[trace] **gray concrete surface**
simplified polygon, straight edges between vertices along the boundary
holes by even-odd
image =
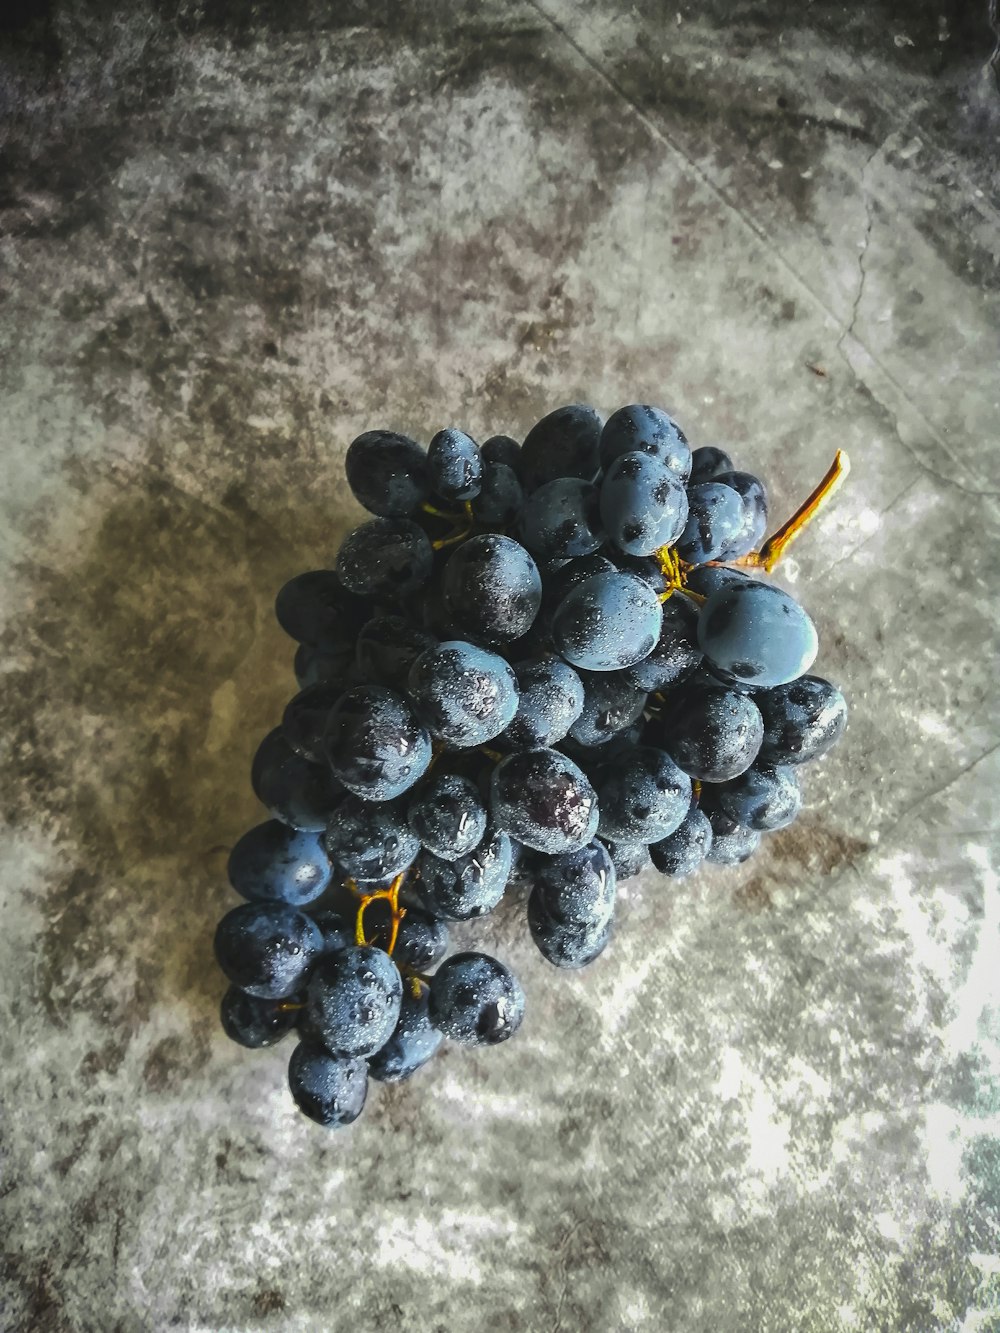
[[[223,4],[223,0],[150,0],[136,5],[18,5],[5,11],[0,86],[0,553],[3,589],[0,932],[0,1327],[21,1330],[677,1330],[681,1333],[969,1333],[1000,1329],[1000,895],[997,884],[998,304],[997,73],[988,4],[537,2]],[[357,512],[340,479],[345,444],[364,427],[520,432],[552,405],[663,402],[699,443],[724,443],[769,480],[779,516],[813,485],[839,445],[852,453],[852,482],[783,571],[820,625],[820,669],[846,686],[854,716],[842,749],[808,776],[808,812],[742,870],[626,885],[615,946],[584,975],[557,975],[534,953],[515,902],[473,933],[521,973],[531,1010],[518,1040],[480,1055],[450,1050],[408,1087],[378,1092],[353,1130],[331,1137],[296,1115],[284,1086],[285,1050],[243,1053],[218,1031],[211,929],[229,903],[224,850],[258,814],[247,780],[251,752],[291,688],[290,649],[269,615],[273,592],[291,572],[325,563]]]

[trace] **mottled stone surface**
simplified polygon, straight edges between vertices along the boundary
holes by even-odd
[[[1000,1329],[1000,896],[997,885],[998,310],[997,75],[987,1],[896,4],[468,2],[27,4],[4,10],[0,80],[0,556],[3,590],[0,935],[0,1326],[16,1330],[315,1329],[887,1333]],[[325,564],[357,512],[341,480],[345,445],[364,427],[522,433],[545,409],[579,398],[606,410],[635,399],[673,407],[696,443],[723,443],[768,478],[779,516],[814,484],[838,446],[849,448],[855,471],[837,506],[795,550],[784,577],[811,609],[823,637],[819,667],[847,690],[854,712],[843,746],[806,777],[807,812],[748,865],[671,886],[651,876],[625,886],[615,945],[583,975],[558,975],[533,950],[517,903],[460,932],[513,963],[528,993],[528,1019],[515,1042],[480,1053],[449,1049],[409,1086],[376,1090],[361,1122],[330,1136],[296,1114],[284,1086],[285,1049],[244,1053],[219,1031],[211,929],[229,904],[224,851],[258,814],[248,783],[250,754],[291,690],[290,647],[270,617],[274,591],[291,572]]]

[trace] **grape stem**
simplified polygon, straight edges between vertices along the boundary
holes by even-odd
[[[758,552],[752,552],[732,563],[738,566],[761,568],[770,575],[789,545],[812,521],[839,488],[850,472],[850,462],[846,451],[838,450],[830,467],[822,480],[806,500],[784,524],[767,540]]]
[[[392,956],[397,940],[399,925],[406,913],[406,909],[399,906],[399,892],[405,877],[405,871],[396,876],[389,887],[369,893],[363,893],[352,878],[346,881],[346,887],[359,898],[355,927],[355,942],[360,947],[365,947],[373,942],[366,938],[364,927],[364,913],[371,902],[382,899],[389,903],[391,915],[390,935],[386,953]]]

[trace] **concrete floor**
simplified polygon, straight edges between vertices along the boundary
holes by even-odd
[[[2,18],[0,212],[2,702],[0,936],[0,1327],[19,1330],[272,1329],[917,1333],[1000,1330],[1000,1066],[998,756],[998,72],[986,1],[867,5],[525,1],[228,5],[224,0],[150,0],[146,6],[17,4]],[[515,902],[470,934],[516,966],[531,1008],[518,1040],[478,1055],[451,1049],[409,1086],[376,1092],[353,1130],[329,1136],[296,1114],[284,1085],[286,1049],[249,1054],[222,1036],[210,934],[228,905],[224,850],[259,814],[247,782],[251,753],[292,688],[289,645],[271,619],[272,594],[290,573],[324,564],[358,513],[341,480],[344,447],[364,427],[521,433],[549,407],[580,399],[608,410],[635,399],[672,407],[696,443],[723,443],[770,482],[776,517],[793,507],[845,446],[855,470],[835,509],[799,544],[783,573],[821,628],[819,670],[844,684],[854,711],[843,747],[807,777],[808,812],[743,869],[625,886],[615,946],[584,975],[557,974],[533,951]]]

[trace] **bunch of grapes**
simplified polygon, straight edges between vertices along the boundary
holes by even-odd
[[[765,833],[788,825],[800,810],[799,766],[826,753],[846,725],[846,700],[833,684],[808,672],[817,654],[817,632],[805,611],[766,575],[848,470],[842,453],[802,508],[768,540],[765,486],[716,447],[694,449],[668,414],[645,404],[623,407],[605,422],[589,406],[560,407],[536,424],[521,445],[504,435],[479,444],[457,429],[439,431],[426,450],[405,436],[380,430],[358,436],[346,454],[348,485],[372,517],[344,539],[335,567],[293,577],[276,596],[277,621],[298,644],[294,667],[300,689],[255,754],[252,787],[272,818],[250,830],[231,851],[229,881],[244,901],[219,922],[214,950],[231,985],[222,1003],[222,1025],[235,1042],[261,1048],[297,1029],[288,1082],[298,1107],[322,1125],[346,1125],[361,1113],[370,1080],[405,1080],[430,1059],[443,1041],[491,1045],[509,1039],[524,1018],[524,991],[505,963],[479,952],[448,953],[448,925],[493,912],[510,884],[524,891],[529,934],[545,958],[556,967],[580,968],[602,953],[612,935],[617,881],[653,866],[668,877],[687,876],[704,861],[727,866],[747,860]]]

